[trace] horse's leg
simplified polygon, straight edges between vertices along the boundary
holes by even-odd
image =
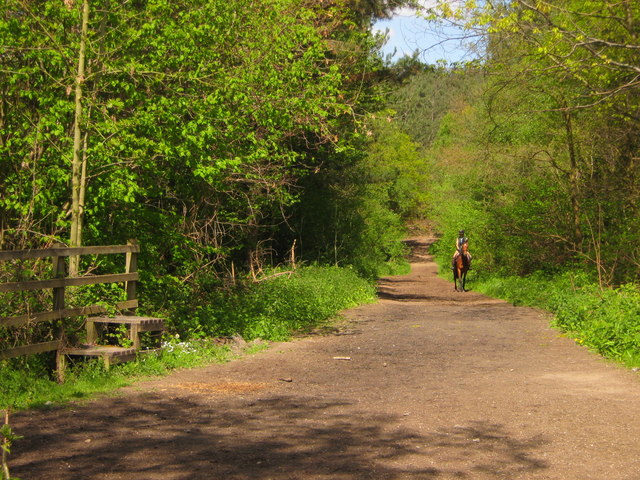
[[[457,270],[454,266],[453,275],[454,290],[457,291]]]
[[[462,270],[459,265],[457,265],[454,271],[455,281],[454,279],[455,287],[454,285],[455,291],[464,291],[462,285],[462,277],[463,273]]]
[[[467,273],[466,271],[462,273],[462,292],[466,292],[466,287],[465,289],[466,283],[466,277]]]

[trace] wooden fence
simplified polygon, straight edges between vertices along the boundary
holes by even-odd
[[[51,289],[53,298],[52,310],[7,317],[0,317],[0,328],[19,328],[43,322],[61,321],[57,334],[53,341],[18,346],[0,351],[0,360],[31,354],[53,351],[57,351],[57,367],[59,379],[63,378],[66,347],[64,319],[74,317],[107,313],[107,309],[100,305],[94,305],[66,308],[65,303],[65,290],[69,287],[111,283],[124,283],[127,300],[113,303],[116,309],[132,312],[138,307],[138,303],[136,290],[139,277],[137,270],[137,256],[140,251],[139,245],[133,240],[126,245],[75,247],[67,247],[60,245],[44,249],[0,251],[0,262],[44,258],[51,258],[53,278],[15,282],[0,283],[0,293],[15,292]],[[114,254],[125,254],[125,272],[116,274],[89,275],[78,277],[68,277],[67,261],[69,257],[88,255],[111,255]],[[87,323],[88,336],[92,335],[90,330],[96,326],[92,323]]]

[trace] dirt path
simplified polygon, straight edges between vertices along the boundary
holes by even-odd
[[[368,479],[640,479],[640,377],[600,359],[548,327],[548,320],[535,310],[518,307],[473,293],[454,293],[452,285],[436,276],[436,267],[425,253],[425,239],[417,239],[412,274],[382,280],[380,287],[381,302],[346,312],[352,321],[337,334],[313,337],[274,346],[271,350],[227,364],[182,372],[127,388],[122,396],[48,412],[27,412],[14,415],[14,430],[27,437],[15,445],[11,459],[12,473],[23,480],[208,479],[244,480],[325,479],[353,480]]]

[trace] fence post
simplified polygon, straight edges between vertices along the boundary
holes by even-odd
[[[126,252],[126,269],[125,273],[135,273],[137,270],[137,252]],[[135,324],[131,324],[129,327],[129,337],[137,351],[140,348],[139,325]],[[135,300],[137,297],[137,281],[129,281],[125,282],[126,300]],[[137,240],[131,239],[127,241],[127,245],[137,245]],[[130,308],[129,311],[134,312],[136,308]]]
[[[137,252],[126,252],[126,264],[125,273],[133,273],[137,272]],[[126,300],[135,300],[137,297],[137,281],[125,281]],[[133,239],[129,239],[126,245],[137,245],[137,240]],[[131,310],[132,311],[136,310],[133,307]]]
[[[66,357],[64,351],[66,345],[65,336],[65,330],[64,319],[60,317],[59,336],[59,345],[56,351],[56,363],[57,379],[60,384],[64,381],[64,372],[66,365]],[[52,259],[53,273],[55,278],[63,278],[67,276],[67,268],[64,256],[52,255]],[[59,311],[65,309],[65,286],[53,288],[53,311]],[[64,245],[57,243],[53,247],[63,247]]]

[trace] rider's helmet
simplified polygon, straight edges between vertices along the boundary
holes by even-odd
[[[464,237],[465,233],[464,230],[460,230],[459,232],[459,236],[462,237]]]

